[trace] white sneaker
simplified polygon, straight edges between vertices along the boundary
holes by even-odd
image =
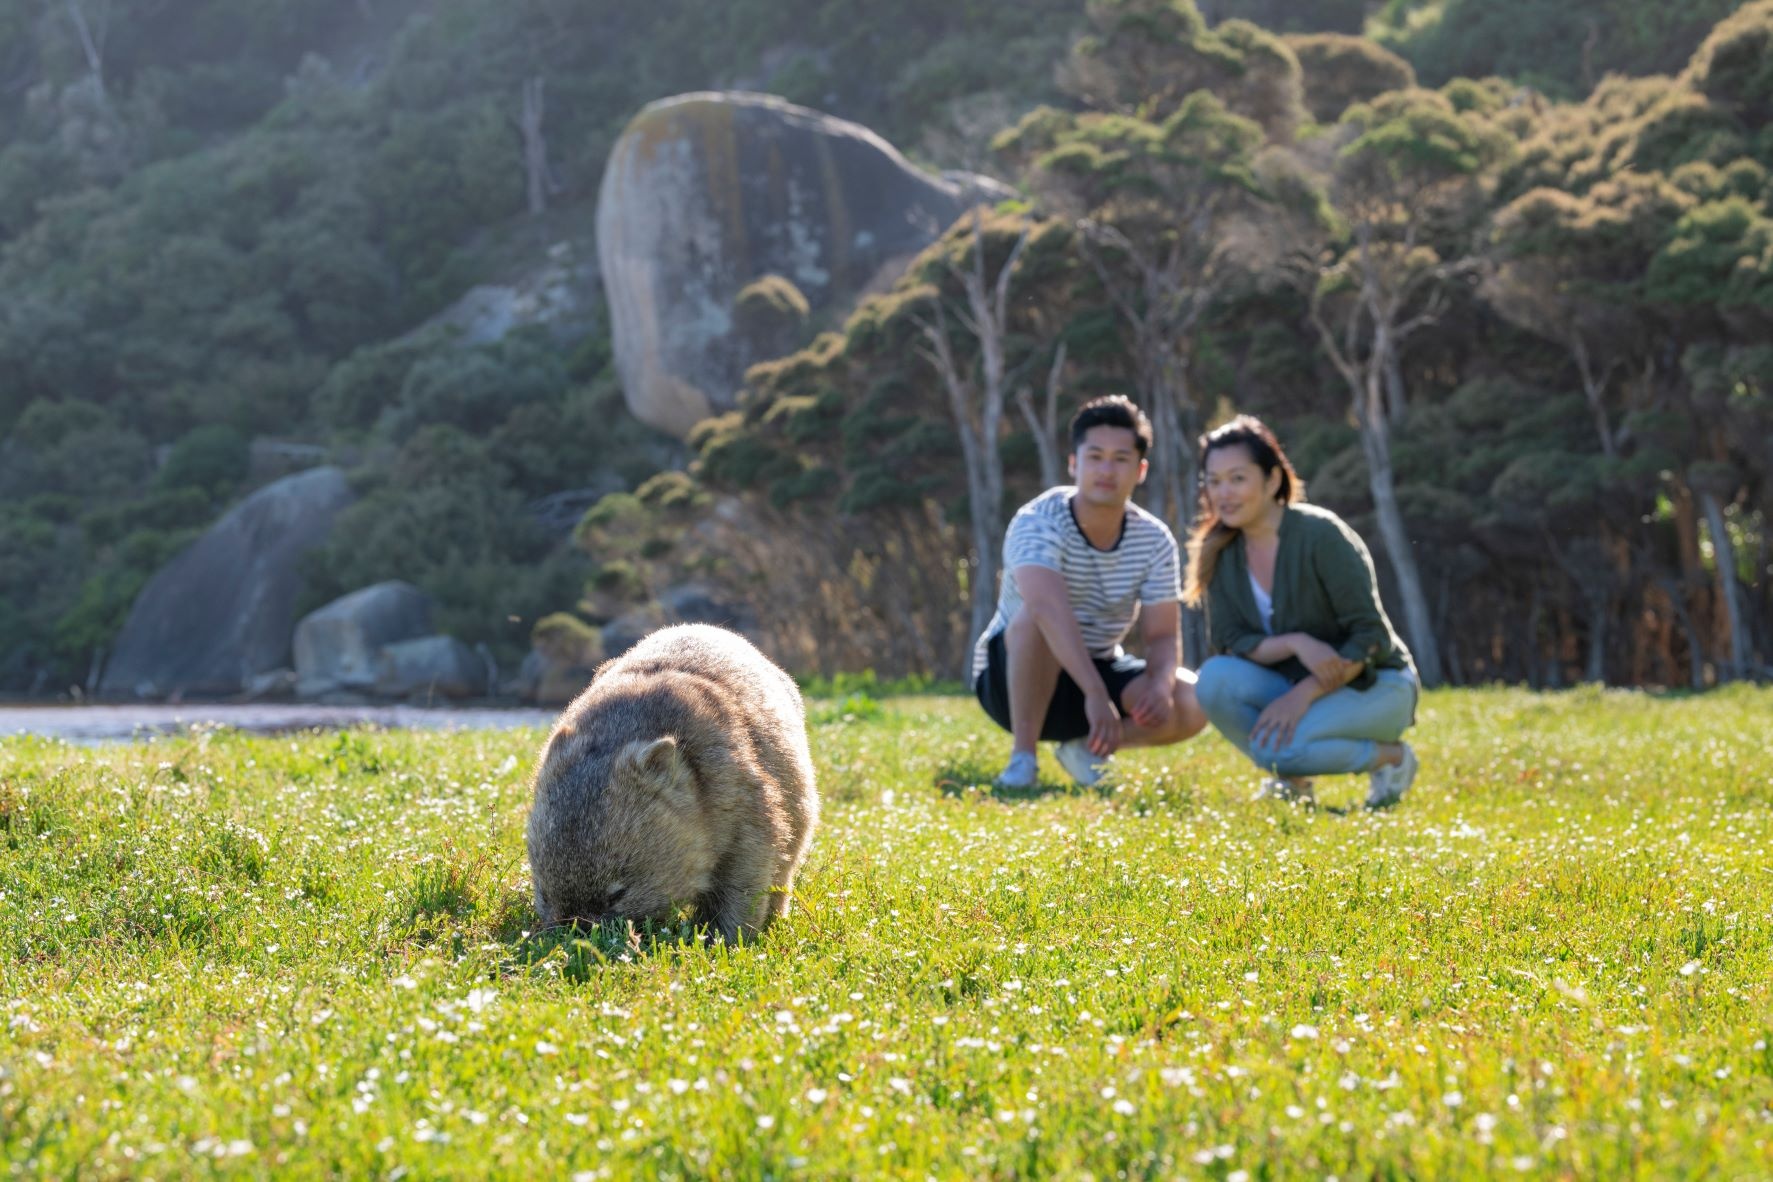
[[[1292,802],[1302,802],[1315,805],[1315,791],[1313,781],[1305,777],[1294,780],[1273,776],[1267,776],[1262,779],[1259,787],[1252,799],[1257,801],[1271,799]]]
[[[1098,757],[1089,750],[1087,739],[1079,738],[1060,743],[1056,752],[1056,759],[1076,783],[1082,786],[1091,786],[1100,781],[1110,766],[1111,757]]]
[[[1370,788],[1366,803],[1367,809],[1383,809],[1397,804],[1411,785],[1419,769],[1419,761],[1410,745],[1402,744],[1402,760],[1398,764],[1374,769],[1369,775]]]
[[[1036,786],[1038,772],[1036,755],[1031,752],[1013,752],[1009,761],[1002,773],[993,781],[996,787],[1010,789],[1022,789]]]

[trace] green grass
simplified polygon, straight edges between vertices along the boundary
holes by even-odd
[[[709,948],[676,932],[534,936],[521,843],[535,733],[350,733],[259,740],[222,732],[148,744],[79,748],[30,739],[0,742],[0,1156],[16,1175],[59,1177],[852,1177],[1769,1177],[1773,1158],[1773,692],[1745,688],[1671,701],[1626,693],[1447,692],[1427,696],[1416,735],[1423,778],[1397,811],[1340,816],[1247,798],[1256,777],[1218,737],[1125,758],[1114,790],[1045,789],[1005,800],[984,787],[1007,743],[964,698],[816,703],[814,741],[827,810],[792,916],[745,949]],[[1331,803],[1358,800],[1361,784],[1320,782]]]

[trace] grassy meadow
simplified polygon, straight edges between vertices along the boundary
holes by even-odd
[[[102,747],[0,739],[0,1159],[14,1176],[155,1179],[196,1177],[813,1178],[1773,1178],[1773,690],[1738,688],[1688,699],[1615,692],[1455,691],[1426,696],[1415,735],[1425,771],[1401,808],[1379,815],[1248,800],[1256,778],[1220,738],[1121,757],[1113,788],[1075,790],[1043,752],[1048,785],[1009,797],[988,788],[1008,745],[966,698],[816,700],[813,741],[827,810],[791,916],[751,947],[711,948],[675,932],[533,935],[522,834],[536,733],[316,733],[266,739],[225,732]],[[1320,781],[1325,804],[1358,803],[1365,780]]]

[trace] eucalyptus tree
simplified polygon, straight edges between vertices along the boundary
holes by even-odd
[[[1424,681],[1432,686],[1442,679],[1439,650],[1430,612],[1397,493],[1391,438],[1394,427],[1410,412],[1401,359],[1403,350],[1415,334],[1435,324],[1448,309],[1451,285],[1473,274],[1476,261],[1465,252],[1459,227],[1465,207],[1481,196],[1474,183],[1503,155],[1504,141],[1493,126],[1460,110],[1441,93],[1407,89],[1349,109],[1338,126],[1340,145],[1331,165],[1327,189],[1342,231],[1305,256],[1302,273],[1309,295],[1309,319],[1324,352],[1345,387],[1349,413],[1358,428],[1378,529],[1398,586],[1411,647]]]
[[[1203,411],[1191,385],[1189,367],[1194,337],[1212,302],[1242,273],[1242,260],[1256,252],[1256,213],[1263,197],[1253,167],[1264,137],[1257,123],[1231,113],[1212,93],[1197,90],[1161,123],[1118,114],[1035,112],[998,143],[1025,163],[1028,182],[1043,207],[1068,218],[1078,229],[1077,244],[1129,339],[1134,391],[1154,423],[1152,509],[1178,530],[1186,527],[1195,483],[1192,441],[1203,424]]]
[[[975,208],[970,223],[970,248],[965,266],[946,260],[946,278],[960,289],[952,304],[941,286],[931,286],[927,312],[917,313],[918,353],[932,367],[940,381],[962,453],[974,554],[969,593],[971,609],[969,640],[977,640],[989,624],[995,609],[1003,527],[1004,474],[1000,446],[1007,391],[1006,354],[1009,346],[1011,282],[1035,224],[1026,218],[1008,251],[992,272],[987,269],[983,211]],[[975,364],[966,364],[958,350],[951,322],[958,322],[977,357]]]

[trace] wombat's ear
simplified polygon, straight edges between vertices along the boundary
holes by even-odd
[[[558,764],[569,760],[568,753],[574,740],[578,738],[578,732],[570,724],[560,724],[552,733],[546,743],[537,767],[538,775],[548,774]]]
[[[680,755],[676,740],[671,736],[664,736],[649,742],[636,741],[630,744],[621,752],[620,761],[646,777],[662,784],[675,782]]]
[[[651,773],[660,776],[669,776],[676,768],[679,755],[678,748],[675,738],[671,736],[664,736],[646,745],[636,756],[636,765]]]

